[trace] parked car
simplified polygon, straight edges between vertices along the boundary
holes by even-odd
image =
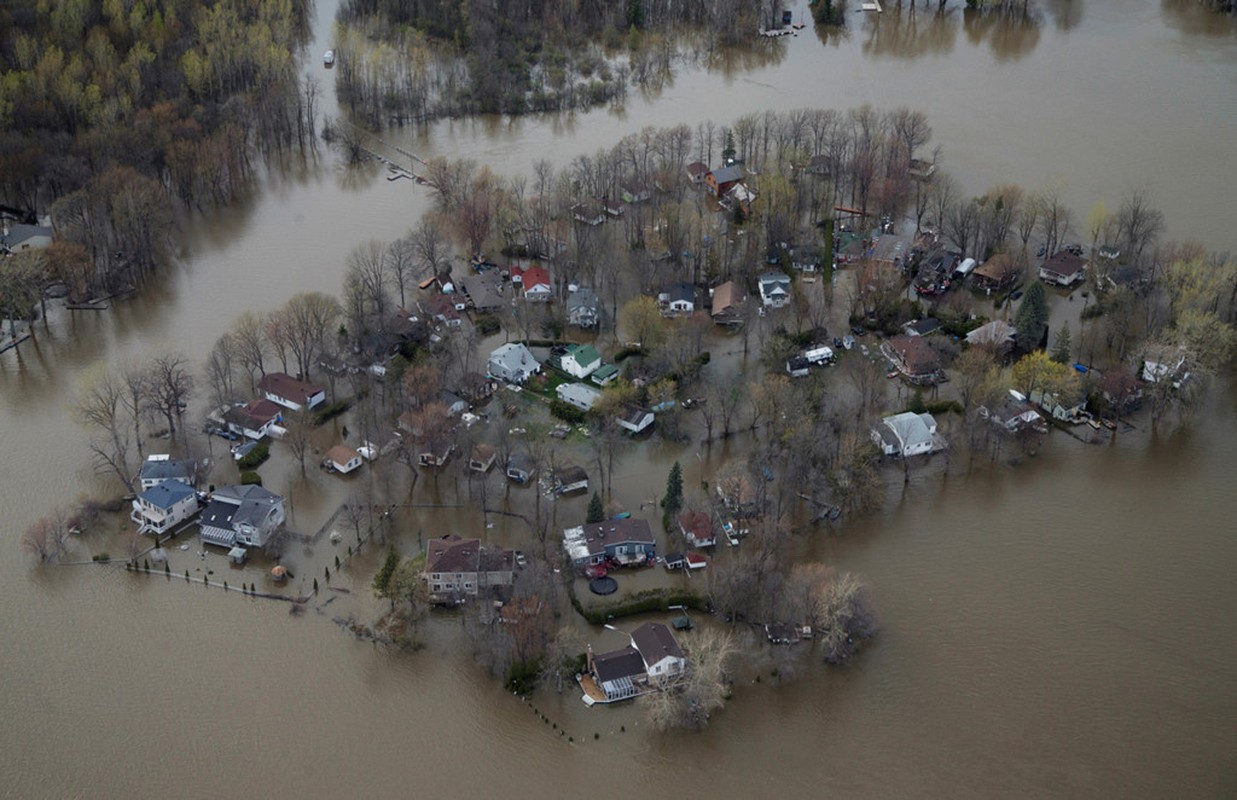
[[[847,350],[852,350],[856,343],[855,337],[847,335],[842,338],[842,346]]]
[[[514,556],[515,564],[520,567],[526,566],[527,562],[527,558],[523,552],[519,550],[515,550]]]

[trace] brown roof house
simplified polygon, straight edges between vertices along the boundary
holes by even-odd
[[[742,311],[746,296],[742,288],[733,281],[728,281],[712,289],[712,296],[711,315],[715,323],[721,325],[737,325],[742,323]]]
[[[881,347],[882,352],[894,365],[899,372],[913,383],[924,384],[937,383],[944,377],[939,357],[923,337],[900,335],[886,340]]]
[[[355,450],[342,444],[331,447],[324,456],[323,466],[332,471],[342,474],[347,474],[362,466],[362,456]]]
[[[1046,283],[1067,287],[1084,279],[1087,261],[1074,253],[1067,250],[1061,250],[1045,261],[1040,267],[1038,273],[1040,278]]]
[[[514,551],[497,546],[485,546],[477,539],[465,539],[452,535],[430,540],[427,549],[425,570],[423,576],[429,589],[432,603],[461,604],[467,596],[476,596],[481,592],[501,590],[512,585],[514,568]]]
[[[989,258],[985,263],[974,269],[972,280],[976,285],[988,291],[999,291],[1015,283],[1021,274],[1021,269],[1011,256],[1003,253],[998,253]]]
[[[267,400],[295,411],[312,409],[326,400],[326,390],[320,386],[300,380],[282,372],[272,372],[264,375],[260,380],[257,387]]]
[[[282,421],[282,414],[279,406],[270,400],[262,399],[251,401],[245,405],[232,407],[224,413],[223,419],[228,429],[234,433],[259,441],[268,434],[273,426]]]

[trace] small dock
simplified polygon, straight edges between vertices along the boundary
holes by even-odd
[[[862,3],[861,10],[866,11],[874,11],[878,13],[883,13],[883,9],[879,1],[880,0],[868,0]]]
[[[74,303],[66,303],[65,308],[74,311],[103,311],[109,308],[108,303],[103,300],[91,300],[86,302]]]

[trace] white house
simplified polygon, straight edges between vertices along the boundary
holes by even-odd
[[[582,411],[588,411],[603,396],[601,392],[582,383],[560,384],[556,389],[558,399]]]
[[[139,524],[138,533],[165,534],[198,511],[198,503],[196,491],[191,487],[177,480],[168,480],[143,491],[134,499],[132,505],[131,520]]]
[[[225,412],[223,419],[228,429],[234,433],[256,440],[264,438],[278,422],[283,421],[280,407],[270,400],[263,399],[251,401],[243,406],[236,406]]]
[[[209,503],[199,519],[201,543],[231,548],[239,545],[262,547],[285,521],[284,498],[256,485],[224,486],[212,495]]]
[[[634,406],[627,409],[624,415],[616,418],[618,425],[633,434],[638,434],[648,429],[654,423],[654,414],[650,411]]]
[[[572,291],[566,301],[568,324],[582,328],[594,328],[598,325],[600,313],[600,303],[595,291],[586,287],[580,287]]]
[[[586,378],[601,366],[601,357],[598,351],[591,345],[569,345],[566,353],[560,358],[560,368],[569,375],[578,379]]]
[[[1058,395],[1038,389],[1033,389],[1029,394],[1029,399],[1056,420],[1068,422],[1079,420],[1079,415],[1086,409],[1086,398],[1081,396],[1081,393],[1072,398],[1065,395]]]
[[[944,448],[944,441],[937,436],[937,426],[933,417],[926,413],[920,414],[906,412],[883,418],[881,423],[872,429],[871,434],[873,440],[886,455],[906,457],[938,451]]]
[[[523,384],[534,374],[539,372],[541,365],[526,346],[520,343],[508,343],[499,347],[492,352],[488,361],[489,374],[493,377],[510,383]]]
[[[150,454],[141,466],[138,475],[140,485],[143,492],[167,481],[177,481],[192,488],[196,482],[196,462],[191,459],[177,460],[171,459],[168,454]]]
[[[1042,264],[1038,271],[1039,277],[1046,283],[1067,287],[1082,280],[1085,276],[1087,261],[1080,256],[1067,250],[1061,250],[1053,255]]]
[[[43,249],[49,247],[52,241],[53,229],[48,226],[21,224],[10,224],[7,219],[3,219],[3,225],[0,229],[0,253],[16,253],[25,250]]]
[[[671,679],[682,675],[686,668],[686,658],[670,630],[664,624],[655,622],[646,622],[634,630],[630,635],[634,646],[641,656],[650,680],[659,681]]]
[[[327,451],[324,460],[324,465],[336,472],[343,474],[349,473],[360,467],[362,463],[362,455],[355,450],[341,444],[333,447]]]
[[[266,399],[286,408],[298,411],[303,409],[310,410],[325,402],[326,396],[324,388],[308,382],[300,380],[282,372],[272,372],[263,376],[258,383],[258,389]]]
[[[659,304],[667,315],[680,315],[692,313],[695,309],[695,288],[691,283],[674,283],[658,295]]]
[[[784,273],[777,271],[772,271],[760,275],[758,279],[759,290],[762,302],[765,306],[775,308],[782,308],[790,302],[790,278]]]

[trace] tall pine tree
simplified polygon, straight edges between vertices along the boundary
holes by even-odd
[[[682,508],[682,495],[683,485],[681,467],[677,460],[672,467],[667,480],[666,492],[661,504],[668,514],[672,516]]]

